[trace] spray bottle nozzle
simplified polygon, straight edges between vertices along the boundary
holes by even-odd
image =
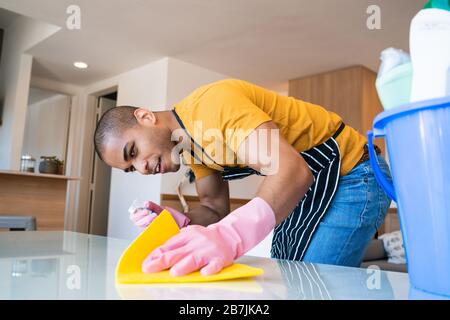
[[[424,9],[432,9],[432,8],[445,10],[450,11],[450,0],[430,0],[425,4]]]

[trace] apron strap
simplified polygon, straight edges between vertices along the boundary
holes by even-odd
[[[175,110],[176,109],[171,110],[177,121],[186,134],[190,139],[192,144],[203,152],[201,154],[209,158],[214,164],[220,168],[222,167],[214,161],[214,159],[207,154],[202,146],[198,144],[188,132],[182,121],[179,116]],[[202,158],[197,155],[191,147],[190,151],[191,155],[193,158],[198,160],[202,165],[207,166],[203,161]]]
[[[334,133],[332,137],[335,139],[337,138],[344,129],[345,127],[345,123],[343,122],[341,122],[340,126],[338,128],[335,133]]]

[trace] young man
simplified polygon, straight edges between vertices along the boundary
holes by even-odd
[[[152,112],[146,109],[126,106],[114,108],[105,113],[98,123],[94,140],[97,153],[108,165],[129,172],[137,170],[142,174],[154,174],[178,171],[180,165],[178,161],[180,155],[193,172],[201,206],[184,215],[168,207],[182,229],[180,233],[152,252],[143,263],[144,272],[155,272],[169,268],[172,275],[183,275],[199,269],[203,275],[216,273],[259,243],[275,228],[271,253],[274,258],[351,266],[359,266],[367,245],[383,221],[391,201],[376,182],[369,163],[365,137],[344,123],[339,116],[319,106],[290,97],[283,96],[242,80],[226,79],[200,87],[168,111]],[[253,200],[230,213],[228,180],[246,177],[252,174],[265,176]],[[150,216],[139,214],[132,219],[142,226],[151,222]],[[389,169],[380,154],[378,160],[385,174],[389,175]],[[163,209],[154,203],[149,203],[149,208],[157,213]]]

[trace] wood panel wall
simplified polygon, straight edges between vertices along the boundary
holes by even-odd
[[[168,206],[178,210],[178,211],[183,212],[183,208],[179,199],[177,195],[167,194],[161,194],[160,200],[161,206]],[[232,211],[241,206],[247,203],[251,199],[246,199],[230,198],[230,210]],[[200,202],[198,196],[184,196],[184,197],[188,204],[190,208],[195,208],[200,206]]]
[[[4,30],[2,29],[0,29],[0,68],[2,64],[2,47],[4,34]],[[3,109],[4,97],[0,96],[0,125],[2,125],[3,113]]]
[[[373,120],[377,114],[381,113],[383,109],[375,87],[376,73],[369,69],[363,66],[354,66],[346,68],[298,78],[289,81],[289,95],[305,101],[320,105],[342,117],[346,124],[350,125],[364,135],[372,128]],[[384,151],[384,140],[376,140],[376,144]]]
[[[36,218],[37,230],[41,231],[46,230],[64,230],[64,220],[67,180],[44,177],[34,177],[23,175],[0,174],[0,215],[33,216]]]

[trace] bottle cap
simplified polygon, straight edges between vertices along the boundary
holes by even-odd
[[[424,7],[424,9],[432,9],[432,8],[445,10],[450,11],[450,0],[429,0],[427,4]]]
[[[146,209],[145,206],[145,201],[139,199],[135,199],[131,205],[128,210],[129,213],[132,214],[138,210],[141,209]]]

